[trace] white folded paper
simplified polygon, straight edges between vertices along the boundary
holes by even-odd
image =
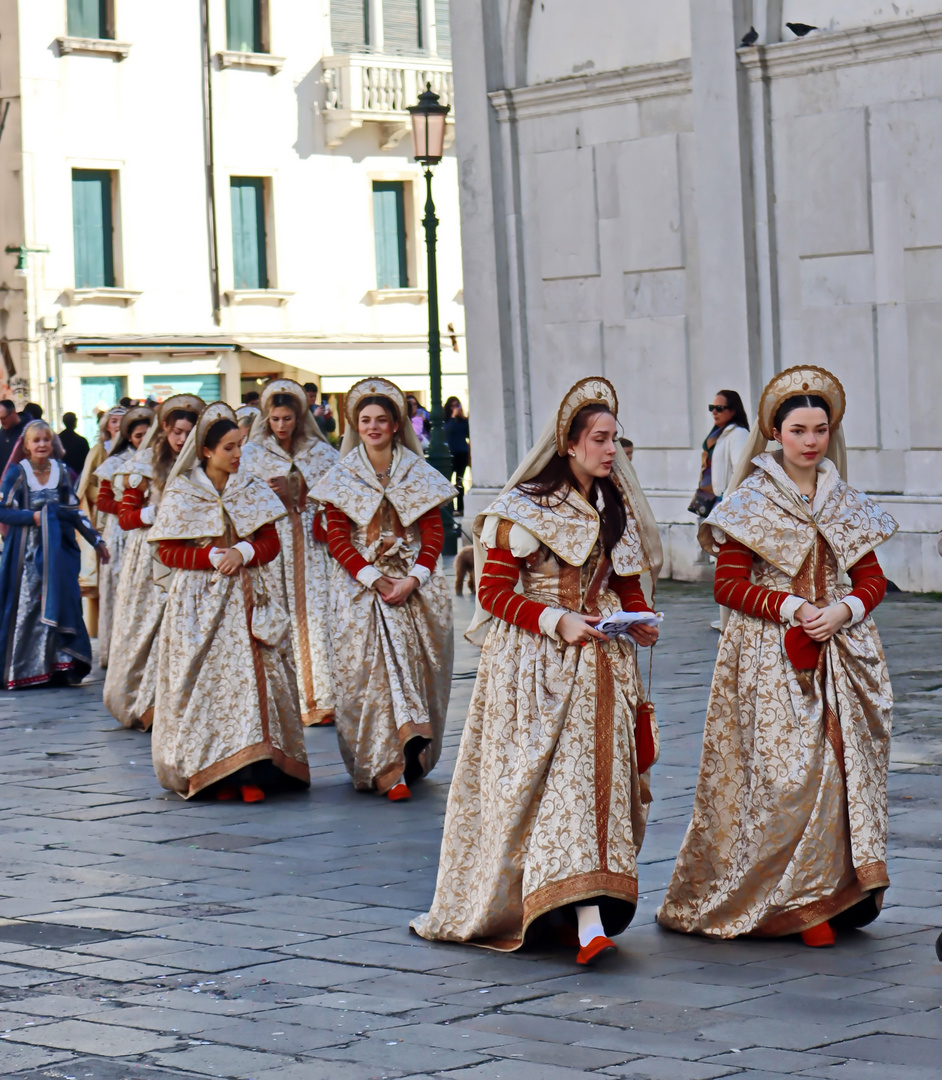
[[[632,626],[638,625],[657,626],[663,619],[663,613],[645,612],[630,612],[620,611],[614,613],[596,625],[596,629],[610,637],[614,637],[626,634]]]

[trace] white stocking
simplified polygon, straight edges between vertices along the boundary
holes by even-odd
[[[576,911],[578,922],[578,933],[580,946],[585,947],[596,937],[605,936],[605,932],[601,922],[600,910],[598,905],[576,905]]]

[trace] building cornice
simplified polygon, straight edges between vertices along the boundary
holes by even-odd
[[[800,39],[737,50],[742,64],[752,82],[768,77],[779,78],[800,76],[834,68],[912,58],[930,52],[942,51],[942,14],[938,14],[834,32],[817,32]]]
[[[618,71],[576,76],[540,84],[490,92],[489,98],[500,122],[512,119],[527,119],[583,109],[588,106],[595,108],[651,98],[690,93],[691,87],[690,60],[682,60],[630,67]]]
[[[276,74],[282,70],[286,61],[285,57],[264,53],[247,52],[228,50],[220,50],[216,55],[220,69],[233,68],[248,70],[254,69],[266,71],[271,75]]]
[[[131,44],[110,39],[88,38],[63,35],[55,39],[59,56],[63,56],[75,54],[96,55],[106,57],[116,61],[127,59],[131,48]]]

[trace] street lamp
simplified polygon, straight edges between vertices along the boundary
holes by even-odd
[[[432,196],[432,167],[440,162],[443,156],[446,119],[451,107],[440,104],[440,96],[432,91],[431,84],[427,82],[427,89],[419,96],[417,105],[409,107],[413,133],[413,152],[415,160],[425,166],[427,193],[423,223],[426,237],[428,277],[429,341],[430,388],[431,392],[429,463],[450,481],[452,473],[453,460],[443,432],[442,383],[436,251],[438,221]],[[445,535],[444,554],[457,554],[457,529],[450,502],[441,509]]]
[[[14,274],[19,277],[26,277],[28,273],[28,254],[32,253],[43,254],[49,253],[48,247],[42,247],[32,248],[22,243],[22,245],[7,245],[4,251],[8,254],[17,254],[17,259]]]

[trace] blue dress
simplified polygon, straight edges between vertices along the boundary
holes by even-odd
[[[83,619],[79,582],[80,553],[75,534],[76,530],[94,547],[101,539],[79,507],[77,497],[67,469],[53,460],[48,485],[39,489],[27,461],[9,468],[0,487],[0,525],[7,527],[0,564],[0,659],[3,687],[9,690],[56,683],[78,683],[91,668],[91,646]],[[33,512],[41,511],[41,526],[34,525]]]

